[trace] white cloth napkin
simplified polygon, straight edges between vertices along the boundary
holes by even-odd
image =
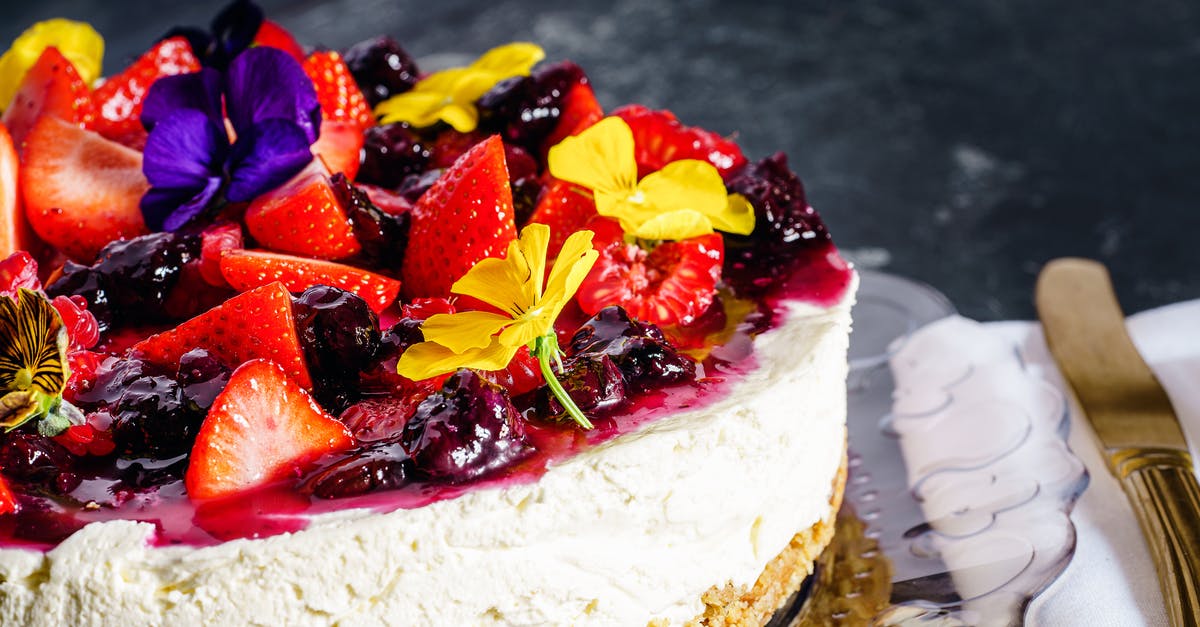
[[[1093,432],[1072,398],[1069,445],[1091,474],[1090,484],[1078,501],[1071,516],[1077,531],[1077,545],[1074,557],[1060,577],[1031,603],[1026,619],[1032,626],[1084,625],[1088,627],[1167,625],[1154,565],[1127,498],[1102,461]],[[1196,458],[1200,459],[1200,342],[1200,299],[1148,311],[1130,317],[1127,326],[1134,341],[1169,393]],[[986,331],[1017,345],[1025,363],[1042,371],[1049,382],[1063,389],[1063,381],[1047,350],[1039,324],[1026,322],[1001,322],[982,325]],[[956,337],[965,327],[940,321],[916,332],[915,337],[932,334],[945,335],[934,342],[919,342],[933,350],[947,351],[946,358],[951,360]],[[892,367],[902,379],[905,364],[894,358]]]

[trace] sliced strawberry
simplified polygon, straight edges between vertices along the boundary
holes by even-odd
[[[321,108],[323,120],[339,121],[356,123],[362,129],[373,125],[375,120],[369,105],[346,64],[339,53],[335,51],[318,51],[310,55],[303,63],[303,69],[313,82]]]
[[[429,165],[430,169],[442,169],[450,167],[471,149],[488,138],[477,132],[463,133],[449,128],[437,135],[430,150],[431,158]]]
[[[138,148],[144,146],[146,133],[140,122],[140,116],[144,99],[152,83],[160,78],[178,74],[197,72],[202,68],[187,40],[182,37],[173,37],[159,42],[118,75],[110,77],[93,93],[92,100],[97,108],[95,117],[89,128],[115,141]]]
[[[19,163],[15,145],[6,127],[0,124],[0,258],[6,257],[19,250],[32,251],[41,247],[29,224],[20,202],[18,182],[19,174]]]
[[[104,245],[116,239],[129,238],[148,233],[138,203],[149,186],[142,172],[142,154],[53,116],[44,116],[33,127],[25,142],[24,160],[19,178],[27,217],[37,235],[76,261],[90,263]]]
[[[19,504],[4,477],[0,474],[0,515],[8,514],[17,512],[20,508]]]
[[[200,263],[200,273],[205,282],[215,287],[228,287],[228,284],[221,272],[221,255],[228,250],[239,250],[244,248],[244,240],[241,227],[237,222],[219,221],[205,228],[201,235],[202,241]]]
[[[319,163],[314,163],[283,185],[255,199],[245,214],[246,225],[252,236],[263,246],[269,249],[325,259],[340,259],[358,254],[362,248],[353,235],[353,227],[331,186],[329,172]]]
[[[312,383],[295,326],[291,297],[282,284],[274,283],[235,296],[222,304],[165,332],[154,335],[136,344],[132,349],[142,354],[146,361],[175,369],[182,354],[196,348],[204,348],[221,361],[232,366],[259,358],[270,359],[284,368],[289,377],[307,389],[311,389]]]
[[[502,140],[497,136],[492,136],[469,150],[422,195],[414,211],[408,243],[402,268],[405,293],[411,297],[448,296],[452,285],[481,259],[505,255],[509,242],[516,238],[512,197]]]
[[[438,388],[430,382],[422,382],[414,385],[414,389],[398,396],[369,397],[349,407],[337,418],[352,432],[358,442],[375,442],[399,436],[421,402]]]
[[[285,51],[299,62],[303,62],[305,57],[303,49],[289,31],[274,21],[264,19],[253,41],[255,45],[271,47]]]
[[[76,124],[87,125],[94,116],[90,90],[73,65],[54,47],[47,47],[23,79],[9,107],[0,119],[10,132],[15,144],[19,147],[38,119],[44,115],[52,115]]]
[[[577,300],[583,311],[591,315],[610,305],[621,305],[634,318],[663,326],[691,324],[711,306],[721,274],[724,248],[722,235],[715,233],[676,242],[664,242],[648,252],[636,244],[625,243],[616,230],[603,229],[593,225],[597,233],[597,249],[601,255],[577,291]]]
[[[574,232],[584,229],[598,215],[591,191],[573,184],[557,179],[552,179],[544,188],[529,222],[545,224],[550,227],[550,238],[548,252],[548,257],[552,258],[556,257],[566,239]]]
[[[539,362],[529,351],[527,346],[522,346],[505,369],[497,371],[480,371],[480,376],[506,389],[510,396],[515,397],[540,387],[544,382]]]
[[[361,165],[362,150],[365,138],[359,125],[354,122],[324,120],[321,125],[319,139],[312,145],[311,152],[320,159],[331,173],[343,173],[349,180],[354,180]]]
[[[577,134],[601,120],[604,116],[603,110],[596,98],[593,90],[588,83],[580,83],[571,88],[564,98],[558,124],[543,143],[542,148],[543,155],[552,147],[567,137]]]
[[[367,194],[371,202],[384,212],[390,215],[401,215],[410,213],[415,205],[402,195],[392,190],[364,183],[357,183],[354,185]]]
[[[281,282],[289,292],[299,292],[318,284],[336,287],[352,292],[363,298],[377,314],[394,302],[400,290],[400,281],[357,268],[333,262],[260,251],[244,250],[232,250],[224,253],[220,261],[220,271],[231,286],[238,291],[244,291],[277,281]]]
[[[256,359],[245,363],[234,371],[224,389],[216,398],[197,434],[185,476],[185,486],[190,499],[202,500],[228,496],[274,481],[297,475],[309,464],[324,455],[349,448],[356,441],[344,425],[331,417],[277,364],[265,359]]]
[[[682,125],[671,112],[651,110],[641,105],[628,105],[615,110],[612,114],[626,120],[633,132],[640,177],[660,169],[668,163],[684,159],[706,160],[716,167],[724,177],[743,166],[747,161],[739,147],[733,142],[717,134],[698,127],[687,127]]]

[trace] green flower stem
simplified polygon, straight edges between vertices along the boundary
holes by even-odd
[[[578,407],[559,382],[551,364],[551,359],[555,360],[560,370],[562,369],[561,355],[556,336],[552,331],[546,335],[536,338],[532,352],[539,362],[542,374],[551,391],[574,421],[585,429],[592,429],[593,425]]]

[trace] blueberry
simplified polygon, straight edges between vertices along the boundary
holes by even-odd
[[[828,243],[830,235],[820,215],[809,205],[800,179],[789,169],[786,156],[782,153],[777,153],[758,162],[747,165],[730,179],[727,185],[730,192],[742,194],[754,206],[756,222],[754,232],[747,236],[726,234],[725,240],[726,252],[723,273],[727,280],[744,293],[752,286],[766,284],[789,269],[787,260],[795,256],[793,250],[797,247]]]
[[[660,329],[652,324],[632,320],[621,307],[611,306],[600,311],[578,329],[568,345],[568,354],[573,355],[603,354],[610,357],[620,370],[628,387],[634,392],[642,392],[690,380],[695,377],[695,364],[693,360],[677,351],[664,337]]]
[[[377,317],[362,298],[350,292],[330,286],[318,285],[306,290],[295,299],[294,308],[297,331],[309,366],[315,379],[317,400],[337,414],[356,399],[358,374],[371,364],[380,345],[381,336]]]
[[[391,441],[374,444],[356,452],[350,457],[338,461],[314,473],[304,484],[303,490],[322,498],[339,498],[398,488],[409,482],[414,473],[412,459],[398,442]]]
[[[391,189],[399,186],[407,175],[423,173],[427,168],[432,156],[431,145],[406,123],[399,122],[371,127],[364,132],[363,161],[357,177],[359,181]]]
[[[407,424],[400,442],[412,458],[418,471],[434,480],[451,483],[461,483],[497,472],[522,459],[532,451],[526,439],[523,424],[504,389],[485,380],[472,370],[462,369],[450,376],[439,391],[423,400]]]
[[[418,70],[411,56],[391,37],[380,36],[356,44],[344,52],[343,58],[359,87],[372,107],[392,96],[410,90],[418,80]]]
[[[407,243],[411,219],[409,213],[393,214],[385,212],[375,205],[364,191],[356,187],[342,174],[338,173],[331,178],[332,188],[351,221],[355,239],[362,245],[362,258],[368,265],[378,268],[396,268],[403,258]]]
[[[574,86],[588,83],[587,77],[579,66],[569,61],[539,67],[531,75],[509,78],[497,84],[480,98],[477,104],[480,115],[480,128],[486,133],[500,133],[506,143],[513,143],[533,152],[539,151],[543,142],[557,127],[566,96]]]

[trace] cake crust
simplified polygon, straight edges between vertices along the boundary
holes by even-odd
[[[797,533],[785,548],[769,562],[752,586],[736,586],[730,583],[720,586],[714,586],[701,596],[705,611],[686,624],[690,627],[745,627],[763,625],[790,597],[813,571],[815,562],[833,539],[838,512],[841,506],[847,477],[847,460],[844,454],[832,486],[828,513],[814,525]]]

